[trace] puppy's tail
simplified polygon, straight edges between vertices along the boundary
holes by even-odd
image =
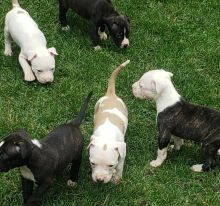
[[[12,0],[12,4],[13,8],[16,7],[20,7],[19,2],[18,4],[18,0]]]
[[[120,65],[115,69],[111,75],[110,79],[109,79],[107,91],[105,95],[107,96],[114,95],[115,93],[115,80],[121,69],[125,67],[129,62],[130,64],[130,60],[128,60],[126,61]]]
[[[85,117],[86,110],[88,106],[88,104],[93,92],[91,91],[88,95],[84,101],[83,105],[81,107],[80,111],[78,115],[72,122],[73,125],[79,127],[82,121]]]

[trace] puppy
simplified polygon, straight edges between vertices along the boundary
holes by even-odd
[[[36,75],[37,80],[41,83],[46,83],[54,81],[55,61],[54,56],[57,55],[56,49],[54,47],[47,49],[46,44],[47,43],[44,35],[39,29],[35,21],[31,17],[26,10],[22,9],[19,5],[18,0],[12,0],[13,5],[13,9],[7,13],[5,20],[4,37],[5,35],[5,49],[4,53],[7,57],[12,55],[11,42],[12,39],[20,46],[21,50],[19,57],[19,62],[22,68],[24,73],[24,77],[25,81],[34,81]]]
[[[114,184],[119,183],[122,177],[123,167],[126,154],[126,143],[124,143],[124,136],[127,128],[128,120],[128,114],[126,106],[122,100],[115,94],[115,79],[122,68],[126,66],[130,61],[129,59],[114,70],[111,76],[108,84],[108,88],[106,93],[103,97],[99,99],[95,106],[94,117],[94,131],[88,148],[90,148],[90,162],[92,169],[92,179],[96,182],[108,183],[111,179]]]
[[[6,172],[11,169],[18,167],[20,167],[22,178],[23,200],[25,206],[31,206],[40,205],[40,201],[43,195],[51,186],[53,181],[53,177],[57,174],[60,174],[71,162],[70,177],[67,183],[69,186],[73,187],[76,183],[78,179],[78,175],[81,162],[83,145],[83,139],[79,128],[81,123],[84,118],[87,106],[92,93],[90,93],[83,104],[77,117],[71,122],[67,124],[62,124],[50,132],[45,138],[40,141],[36,140],[31,140],[28,134],[24,130],[10,134],[0,144],[0,172]],[[33,190],[33,185],[35,182],[38,186],[34,192]]]
[[[158,137],[159,148],[157,154],[157,159],[150,162],[150,166],[156,167],[160,166],[167,157],[167,148],[171,138],[171,134],[177,136],[174,146],[178,151],[183,143],[181,138],[193,140],[202,143],[202,147],[205,159],[205,163],[193,165],[191,168],[194,172],[198,172],[207,171],[213,168],[217,165],[217,152],[220,147],[220,113],[214,110],[200,106],[191,104],[183,100],[174,87],[171,81],[172,73],[161,70],[152,70],[145,73],[138,81],[133,84],[133,93],[135,97],[142,99],[152,99],[156,101],[157,115],[157,124],[159,132],[159,139]]]
[[[129,21],[128,17],[124,15],[120,15],[114,8],[111,0],[59,0],[59,17],[61,25],[64,31],[69,29],[69,27],[66,18],[67,9],[71,8],[78,14],[82,17],[92,22],[91,35],[92,40],[95,46],[95,50],[101,50],[100,44],[100,40],[106,40],[107,36],[105,32],[105,26],[107,26],[109,33],[113,40],[116,45],[121,48],[125,48],[129,46],[129,29],[130,31]]]

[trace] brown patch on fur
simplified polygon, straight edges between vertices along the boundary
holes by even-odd
[[[102,101],[101,106],[100,103],[98,103],[95,108],[94,130],[95,130],[108,119],[111,123],[117,126],[124,135],[126,129],[124,123],[122,119],[116,115],[112,113],[106,112],[103,110],[110,110],[116,108],[126,117],[128,116],[127,108],[126,108],[125,104],[123,105],[121,101],[116,98],[119,98],[116,95],[112,96],[111,96],[106,99]]]

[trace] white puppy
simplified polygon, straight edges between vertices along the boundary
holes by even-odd
[[[54,47],[47,49],[46,44],[46,40],[44,35],[39,29],[36,23],[26,11],[20,7],[17,0],[12,0],[13,5],[13,9],[7,13],[5,20],[5,26],[4,30],[5,40],[5,49],[4,53],[7,57],[12,55],[11,42],[11,38],[20,46],[21,50],[19,57],[19,61],[24,73],[24,79],[27,81],[31,81],[35,80],[35,76],[40,83],[52,82],[54,78],[53,74],[55,70],[55,62],[54,55],[57,55],[56,49]]]
[[[92,179],[96,182],[102,182],[106,183],[111,180],[115,184],[119,183],[122,177],[123,167],[126,154],[126,143],[124,143],[124,136],[127,128],[128,120],[128,114],[126,106],[122,100],[115,94],[115,79],[121,69],[127,65],[130,61],[129,59],[117,68],[113,72],[109,80],[107,92],[103,97],[99,99],[95,106],[94,117],[94,131],[91,137],[91,141],[88,147],[90,148],[90,162],[92,169]]]

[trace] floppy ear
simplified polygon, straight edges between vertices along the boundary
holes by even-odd
[[[122,142],[118,142],[116,148],[115,146],[115,150],[117,150],[118,151],[121,158],[125,158],[126,154],[126,143]]]
[[[35,51],[30,51],[27,53],[28,61],[30,61],[37,57],[37,55]]]
[[[20,149],[21,156],[23,159],[27,158],[28,155],[29,157],[31,150],[30,146],[29,148],[26,142],[19,142],[18,145]]]
[[[48,51],[49,51],[51,55],[58,55],[56,49],[53,47],[49,48],[48,47]]]
[[[113,27],[112,26],[114,23],[114,17],[108,17],[103,19],[105,24],[109,27]]]
[[[170,79],[172,76],[173,78],[173,73],[167,71],[163,69],[160,69],[167,74],[165,75]]]
[[[88,146],[87,147],[88,150],[91,146],[95,146],[95,139],[94,141],[95,137],[93,134],[90,139],[90,142]]]
[[[130,20],[128,16],[126,15],[124,15],[124,19],[128,21],[129,24],[130,22]]]
[[[24,129],[22,129],[18,131],[17,134],[19,136],[23,138],[25,140],[23,141],[18,142],[17,146],[15,147],[17,147],[17,151],[19,151],[20,152],[23,159],[27,158],[30,154],[33,147],[29,142],[30,140],[30,138],[26,130]]]
[[[173,73],[169,72],[166,73],[169,75],[170,79],[171,78],[173,77]]]
[[[156,80],[152,80],[151,83],[151,92],[155,94],[159,94],[163,91],[165,87],[165,83],[164,80],[161,79],[160,81]]]

